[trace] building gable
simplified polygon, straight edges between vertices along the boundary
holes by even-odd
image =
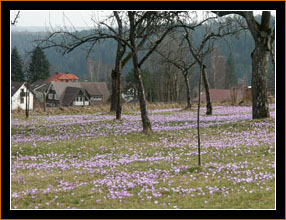
[[[110,93],[108,88],[105,82],[81,82],[81,86],[87,90],[91,97],[95,98],[102,97],[102,101],[105,102],[109,99]]]
[[[64,94],[62,105],[64,106],[68,106],[72,105],[73,101],[75,101],[76,97],[80,96],[82,100],[78,100],[81,102],[89,100],[88,99],[88,94],[86,90],[81,88],[73,87],[67,87]],[[83,99],[84,96],[84,101]]]
[[[34,99],[35,94],[29,89],[27,88],[25,83],[12,82],[11,85],[11,108],[12,110],[19,109],[19,108],[24,110],[25,108],[26,110],[26,101],[28,101],[29,105],[29,109],[33,109]],[[28,94],[27,92],[28,90]]]
[[[26,83],[22,82],[11,82],[11,97],[15,96],[14,95],[20,88],[21,87]]]

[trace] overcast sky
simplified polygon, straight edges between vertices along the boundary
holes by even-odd
[[[95,16],[100,17],[105,16],[111,13],[111,11],[107,11],[75,10],[64,10],[66,11],[58,10],[20,10],[20,18],[18,19],[17,26],[20,27],[34,26],[47,27],[54,26],[52,27],[62,26],[89,27],[93,27],[93,22],[91,18]],[[11,19],[12,21],[18,11],[10,11]],[[261,11],[254,11],[255,15],[261,13]],[[275,11],[271,11],[271,14],[275,16]]]
[[[105,11],[77,10],[64,10],[66,11],[58,10],[20,10],[20,18],[18,19],[17,26],[22,27],[33,26],[50,27],[51,25],[54,27],[63,26],[87,27],[85,26],[92,27],[93,23],[91,17],[109,14],[111,11]],[[12,21],[18,11],[10,11],[11,19]]]

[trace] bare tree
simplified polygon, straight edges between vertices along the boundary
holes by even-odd
[[[101,21],[93,20],[95,27],[91,33],[81,37],[79,32],[66,30],[64,28],[58,31],[52,31],[47,38],[40,40],[40,46],[44,49],[52,47],[60,48],[64,54],[71,52],[76,48],[84,44],[87,44],[88,56],[93,49],[93,48],[103,40],[112,39],[117,42],[117,49],[114,69],[111,72],[112,85],[111,104],[110,111],[116,111],[116,119],[121,119],[121,90],[120,86],[122,71],[127,61],[131,59],[134,53],[134,50],[126,54],[126,47],[132,48],[129,37],[130,37],[130,26],[127,12],[123,11],[114,11],[112,15],[108,16],[105,20]],[[137,45],[136,46],[136,54],[146,42],[147,38],[143,36],[149,31],[148,27],[150,26],[146,20],[145,14],[146,15],[150,15],[155,12],[136,12],[136,13],[145,15],[139,20],[139,25],[136,24],[136,32],[135,37]],[[140,67],[153,51],[149,51],[150,53],[145,56],[143,60],[140,61]]]
[[[57,47],[61,48],[64,54],[72,51],[76,48],[83,44],[88,44],[88,54],[92,51],[93,47],[101,41],[105,39],[113,39],[117,41],[118,45],[116,64],[112,75],[115,80],[111,81],[118,86],[112,86],[113,90],[115,90],[113,99],[120,100],[120,93],[116,92],[120,89],[119,82],[119,73],[126,62],[132,57],[136,79],[138,79],[138,90],[141,98],[139,98],[140,102],[143,126],[143,131],[148,134],[151,129],[151,124],[148,117],[146,105],[145,95],[140,72],[140,68],[143,64],[153,52],[163,39],[173,28],[167,28],[165,31],[163,27],[159,30],[158,27],[161,27],[163,19],[167,20],[171,20],[170,14],[176,14],[176,12],[171,13],[167,12],[139,11],[135,12],[113,12],[113,15],[109,17],[104,21],[97,22],[96,27],[92,33],[83,37],[77,32],[73,32],[66,30],[54,31],[45,39],[41,41],[41,48]],[[146,46],[146,52],[140,61],[138,59],[138,53],[142,46]],[[126,55],[125,59],[122,59],[126,45],[130,48],[131,52]],[[109,22],[115,19],[117,23],[117,29]],[[157,39],[150,39],[157,35]],[[121,110],[120,106],[117,110]],[[118,101],[116,106],[119,106]],[[117,112],[117,119],[119,114]]]
[[[112,71],[111,75],[112,79],[112,89],[111,106],[111,110],[112,112],[114,106],[116,110],[116,119],[120,119],[121,117],[121,113],[122,109],[121,104],[121,90],[120,85],[121,85],[122,65],[122,59],[124,55],[126,48],[126,44],[119,40],[117,40],[117,49],[116,56],[115,67]],[[121,39],[123,38],[123,29],[122,18],[120,18],[119,14],[117,11],[113,11],[114,15],[116,19],[118,26],[118,38]]]
[[[177,67],[172,64],[168,62],[157,53],[155,53],[145,62],[144,67],[148,68],[152,73],[153,85],[152,90],[153,88],[153,93],[154,101],[162,101],[167,102],[174,101],[178,101],[182,95],[182,90],[185,89],[182,79],[180,71]],[[177,45],[171,45],[170,41],[168,40],[162,43],[162,45],[157,49],[167,55],[168,55],[168,52],[175,51]]]
[[[17,23],[20,16],[20,12],[19,10],[11,22],[12,27],[13,26],[17,24],[15,23]]]
[[[196,63],[196,61],[191,62],[191,58],[188,53],[189,50],[187,48],[183,43],[179,44],[178,43],[178,39],[173,38],[169,38],[168,41],[155,51],[163,58],[163,63],[169,63],[173,65],[180,70],[181,73],[184,78],[187,94],[187,104],[186,109],[190,109],[192,105],[191,100],[191,95],[190,80],[189,80],[191,73],[191,69]],[[171,48],[170,47],[168,51],[166,51],[167,45],[171,45],[174,44],[175,48]]]
[[[146,98],[143,83],[141,74],[140,70],[140,66],[138,58],[138,48],[136,44],[136,40],[138,36],[140,30],[139,29],[142,24],[144,20],[144,15],[146,20],[149,14],[145,15],[143,14],[141,19],[140,17],[133,11],[128,11],[128,16],[130,24],[130,36],[129,34],[130,42],[130,48],[132,51],[132,57],[134,72],[135,77],[137,81],[136,85],[139,97],[140,108],[143,127],[143,131],[144,133],[148,133],[152,132],[151,123],[148,116]],[[141,20],[141,25],[139,22]],[[135,18],[138,17],[138,19]]]
[[[108,17],[104,20],[100,20],[100,21],[93,19],[94,23],[94,29],[85,36],[81,36],[79,32],[70,30],[63,28],[59,30],[55,31],[52,28],[52,32],[44,39],[39,40],[40,44],[38,45],[43,49],[45,49],[53,47],[60,48],[63,54],[66,54],[71,52],[75,49],[85,44],[87,47],[87,58],[89,55],[96,45],[101,43],[101,41],[108,39],[114,39],[117,43],[117,47],[115,63],[113,70],[111,72],[112,85],[111,100],[111,111],[116,111],[116,118],[119,119],[121,118],[121,114],[120,81],[123,66],[122,63],[123,57],[125,53],[126,45],[128,34],[127,30],[125,30],[123,25],[124,19],[124,13],[114,11],[113,14]]]
[[[267,97],[267,75],[269,63],[269,59],[272,49],[271,43],[274,39],[274,29],[271,28],[270,23],[271,11],[263,11],[260,24],[257,22],[254,16],[252,11],[215,11],[213,12],[219,16],[224,16],[233,14],[238,15],[244,18],[255,42],[255,47],[251,55],[252,61],[252,78],[251,82],[252,90],[252,115],[253,119],[257,119],[270,117],[269,113],[269,109]]]
[[[138,11],[128,11],[128,15],[130,27],[129,34],[130,48],[132,52],[132,57],[134,72],[135,77],[137,81],[137,89],[138,91],[140,108],[143,127],[143,133],[150,133],[152,129],[151,123],[148,116],[147,107],[144,88],[140,69],[142,65],[150,56],[157,48],[168,34],[172,32],[176,28],[186,26],[189,28],[193,29],[195,25],[182,24],[178,22],[179,17],[184,15],[179,12],[174,12]],[[137,43],[136,39],[140,39],[147,40],[146,50],[143,54],[140,60],[138,54],[139,49],[140,41]]]
[[[212,24],[211,22],[205,25],[205,33],[197,48],[192,40],[192,36],[190,30],[184,27],[185,32],[184,37],[189,47],[191,53],[197,62],[200,67],[201,72],[204,85],[206,94],[207,108],[206,115],[212,115],[212,107],[210,94],[209,89],[209,84],[205,69],[206,69],[205,60],[206,55],[212,52],[214,47],[214,43],[219,39],[223,38],[228,35],[236,35],[241,31],[245,29],[245,27],[241,25],[241,21],[237,19],[235,24],[233,21],[233,19],[229,18],[222,21],[218,22],[216,27],[212,27],[217,23]]]
[[[144,133],[150,133],[152,130],[151,123],[148,116],[146,99],[140,69],[143,64],[157,48],[166,36],[176,28],[181,27],[187,28],[189,30],[199,26],[210,18],[206,19],[201,22],[197,22],[192,23],[188,22],[179,22],[179,18],[185,21],[187,17],[190,21],[189,12],[171,12],[165,11],[161,12],[157,11],[128,11],[126,12],[115,12],[105,21],[98,22],[96,27],[92,33],[84,37],[80,36],[78,32],[72,32],[64,30],[59,31],[55,31],[42,41],[42,48],[59,47],[63,50],[63,53],[69,53],[82,44],[88,43],[88,55],[94,46],[104,39],[112,39],[116,40],[118,44],[117,53],[116,65],[112,72],[113,78],[118,80],[113,80],[112,90],[119,91],[120,87],[120,80],[121,70],[127,60],[131,58],[133,63],[135,77],[137,81],[137,90],[138,90],[141,115]],[[132,51],[124,58],[122,57],[127,46]],[[116,29],[108,22],[106,22],[111,19],[117,22]],[[114,99],[120,100],[120,92],[114,92],[115,96]],[[117,103],[117,110],[121,112],[120,104]],[[60,43],[56,37],[61,38]],[[120,119],[118,112],[116,117]],[[139,50],[141,54],[139,55]]]
[[[200,22],[195,22],[191,23],[190,20],[189,12],[151,12],[153,11],[145,12],[140,12],[128,11],[128,15],[130,27],[129,39],[130,43],[130,48],[133,54],[132,57],[135,77],[137,80],[137,84],[139,96],[139,100],[143,127],[143,132],[148,133],[152,131],[151,123],[148,116],[147,108],[144,89],[141,75],[140,68],[142,65],[155,50],[167,35],[177,28],[181,28],[183,27],[187,29],[192,30],[201,25],[205,22],[210,18],[205,19]],[[138,44],[136,44],[136,39],[148,39],[148,48],[145,53],[139,61],[138,55]]]
[[[206,114],[208,115],[212,115],[212,107],[209,89],[209,85],[205,70],[205,66],[204,61],[205,56],[211,51],[211,47],[209,46],[206,51],[203,51],[203,49],[208,40],[215,34],[211,33],[213,34],[206,34],[200,45],[199,49],[195,49],[192,42],[190,37],[189,32],[186,28],[185,30],[185,38],[189,46],[190,51],[200,67],[200,74],[202,74],[205,88],[207,105],[207,110]]]

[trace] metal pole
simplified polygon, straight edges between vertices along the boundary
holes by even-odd
[[[200,107],[201,91],[201,78],[202,70],[203,66],[201,65],[200,65],[199,82],[198,88],[199,92],[198,108],[197,113],[197,126],[198,142],[198,165],[201,166],[201,162],[200,149],[201,151],[200,146]]]

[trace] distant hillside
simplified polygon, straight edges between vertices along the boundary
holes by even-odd
[[[99,75],[103,74],[107,74],[106,72],[107,66],[109,70],[114,64],[116,49],[116,43],[112,40],[107,40],[102,42],[102,44],[96,46],[93,51],[87,59],[87,51],[86,49],[87,45],[82,46],[76,49],[70,53],[63,56],[62,53],[58,49],[52,48],[47,49],[44,51],[51,65],[51,74],[56,71],[63,72],[68,72],[76,74],[82,80],[87,77],[88,73],[88,61],[92,61],[94,64],[99,63],[100,67],[98,67],[99,71],[104,71],[104,73],[97,73],[99,80],[106,77]],[[26,64],[29,60],[30,53],[37,44],[36,40],[43,38],[47,34],[44,32],[24,32],[12,31],[11,36],[11,43],[12,49],[15,45]],[[124,73],[130,72],[131,65],[128,63],[125,69]]]
[[[81,46],[70,53],[63,56],[60,51],[54,48],[46,49],[45,53],[51,65],[51,75],[56,71],[61,72],[69,72],[77,75],[82,80],[86,79],[100,81],[110,81],[110,75],[112,67],[113,67],[116,53],[116,42],[113,40],[105,40],[99,45],[97,45],[87,59],[87,49],[88,45]],[[236,37],[227,37],[219,41],[216,45],[216,47],[221,55],[227,58],[232,51],[235,62],[235,71],[238,79],[242,79],[247,80],[250,84],[251,76],[251,59],[250,55],[254,47],[254,42],[249,32],[245,32]],[[27,27],[27,31],[20,31],[18,30],[25,30],[20,27],[13,28],[13,29],[11,36],[12,47],[16,46],[25,63],[29,62],[29,53],[36,44],[35,40],[38,40],[44,37],[47,33],[42,31],[46,28],[42,27]],[[200,42],[202,35],[202,33],[199,28],[193,36],[192,36],[195,42]],[[126,75],[132,68],[132,63],[128,62],[124,70],[123,75]],[[89,33],[89,30],[83,30],[78,33],[85,35]],[[92,71],[96,74],[91,77]],[[144,68],[149,68],[145,64]]]

